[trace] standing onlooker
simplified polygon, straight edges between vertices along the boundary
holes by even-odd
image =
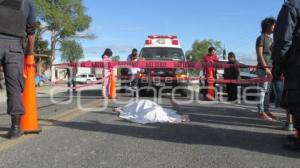
[[[129,71],[129,73],[128,73],[131,77],[131,87],[136,90],[137,90],[138,83],[138,79],[137,76],[141,70],[140,68],[130,68]],[[134,54],[133,56],[132,54],[132,60],[130,61],[138,61],[139,59],[138,54]]]
[[[109,98],[110,86],[110,78],[112,71],[109,66],[109,63],[112,61],[111,58],[113,54],[112,50],[108,48],[107,48],[103,54],[102,57],[103,63],[104,61],[103,76],[103,82],[102,93],[104,98],[107,99]]]
[[[209,80],[208,82],[210,75],[210,73],[213,73],[213,76],[215,80],[217,77],[217,69],[216,69],[212,67],[204,69],[204,75],[206,79],[205,85],[206,87],[204,92],[205,96],[206,101],[207,100],[211,100],[213,98],[209,98],[208,95],[208,91],[207,87],[209,86]],[[216,49],[214,47],[210,47],[208,50],[208,54],[204,56],[203,62],[206,63],[210,63],[210,64],[219,62],[219,59],[216,53]]]
[[[127,61],[132,61],[134,57],[138,56],[138,51],[135,47],[132,51],[132,53],[128,56]]]
[[[273,18],[267,18],[263,20],[261,25],[262,29],[262,33],[258,38],[256,44],[256,48],[258,63],[258,72],[257,72],[259,77],[272,77],[272,69],[271,71],[272,63],[272,50],[273,40],[271,36],[273,34],[275,25],[276,25],[276,20]],[[260,117],[265,120],[270,120],[270,121],[274,119],[274,116],[270,113],[269,109],[270,99],[271,86],[271,82],[266,82],[262,84],[261,83],[261,87],[260,100],[258,106],[258,110],[260,114]]]
[[[68,83],[68,87],[71,89],[69,90],[73,90],[73,92],[76,92],[76,79],[77,71],[77,67],[70,67],[72,68],[67,68],[67,72],[65,78],[67,77]]]
[[[300,10],[300,0],[287,0],[284,4],[279,14],[278,19],[278,23],[275,29],[274,35],[273,62],[273,68],[274,76],[278,76],[284,73],[285,82],[284,91],[282,102],[283,107],[293,114],[294,126],[296,130],[293,136],[289,137],[292,142],[284,147],[288,148],[287,149],[300,151],[300,139],[299,135],[300,131],[300,73]]]
[[[282,98],[284,90],[284,74],[276,74],[273,69],[273,81],[272,86],[273,84],[273,89],[275,97],[275,107],[277,108],[281,107]],[[291,113],[290,113],[288,109],[286,112],[287,116],[287,121],[284,127],[289,131],[294,131],[293,117]]]
[[[228,68],[224,70],[224,79],[229,80],[238,80],[240,76],[240,71],[238,67],[231,67],[233,68]],[[228,101],[232,101],[232,102],[237,100],[238,98],[238,85],[234,83],[229,83],[231,84],[227,84],[228,100]],[[235,53],[231,52],[228,54],[228,64],[237,65],[239,65],[239,63],[236,59]]]
[[[3,68],[0,64],[0,90],[3,90],[4,88],[4,75]]]

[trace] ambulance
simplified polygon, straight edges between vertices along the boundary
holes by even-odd
[[[175,88],[176,92],[181,94],[184,97],[188,96],[189,93],[188,88],[188,80],[181,80],[188,78],[188,73],[186,70],[178,69],[167,69],[161,68],[163,69],[145,69],[141,70],[140,75],[140,79],[138,85],[140,91],[140,95],[148,95],[147,91],[148,92],[153,90],[154,88],[160,91],[162,87],[164,91],[171,91]],[[177,36],[169,35],[151,35],[146,39],[145,44],[140,53],[140,59],[148,61],[186,61],[186,58],[181,46],[180,42]],[[145,89],[141,90],[140,88],[146,88],[149,87],[149,90]],[[147,78],[149,80],[143,80]]]

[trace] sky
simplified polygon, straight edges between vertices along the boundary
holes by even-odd
[[[260,33],[260,23],[263,18],[272,16],[276,18],[284,0],[82,0],[87,10],[87,14],[92,17],[92,21],[89,31],[93,33],[98,37],[94,40],[81,40],[85,54],[85,60],[99,60],[102,53],[105,48],[110,48],[114,51],[114,55],[120,55],[123,61],[128,56],[132,48],[136,48],[141,49],[148,35],[177,35],[181,42],[184,51],[191,49],[193,42],[197,40],[211,39],[221,41],[228,51],[234,51],[242,62],[255,62],[255,42]]]

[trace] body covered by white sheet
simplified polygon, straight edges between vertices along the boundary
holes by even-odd
[[[179,123],[183,122],[188,121],[188,117],[179,115],[174,110],[168,109],[163,108],[159,105],[158,104],[148,100],[140,100],[138,101],[132,102],[125,106],[125,107],[121,108],[118,110],[120,113],[119,117],[126,120],[136,123],[144,124],[151,123]]]

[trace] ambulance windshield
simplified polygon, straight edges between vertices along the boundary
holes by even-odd
[[[183,49],[175,48],[145,48],[143,49],[142,49],[140,57],[145,59],[148,60],[166,60],[177,61],[181,61],[185,60],[184,54],[182,50]]]

